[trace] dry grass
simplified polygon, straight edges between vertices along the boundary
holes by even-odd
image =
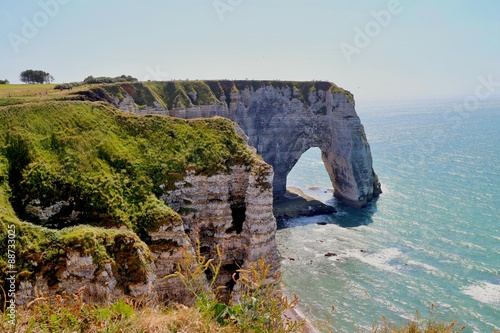
[[[16,327],[11,326],[6,315],[0,325],[0,331],[22,333],[71,333],[75,332],[96,333],[116,333],[127,332],[158,333],[162,332],[210,333],[215,332],[236,333],[240,332],[279,333],[288,333],[303,332],[304,321],[297,321],[284,316],[283,312],[296,306],[297,301],[296,297],[291,300],[281,294],[279,276],[269,276],[270,265],[265,265],[263,259],[248,269],[239,271],[240,277],[236,282],[240,291],[238,301],[232,301],[228,304],[220,303],[216,292],[212,288],[220,268],[220,259],[216,265],[213,259],[208,260],[201,256],[198,243],[198,250],[196,255],[189,256],[178,266],[178,272],[166,278],[179,278],[193,294],[196,300],[194,308],[181,305],[163,305],[144,303],[131,299],[121,299],[112,303],[100,304],[85,304],[87,298],[85,286],[73,295],[66,294],[49,296],[39,295],[34,300],[18,309]],[[204,275],[207,270],[214,272],[214,278],[209,282]]]
[[[39,304],[23,307],[17,315],[18,321],[14,330],[7,323],[0,324],[0,331],[4,332],[27,333],[46,333],[51,332],[70,333],[75,332],[98,333],[104,332],[111,333],[129,332],[134,333],[146,333],[217,332],[235,333],[239,331],[234,327],[220,327],[215,320],[207,322],[202,313],[198,309],[181,306],[176,306],[159,310],[153,307],[137,308],[126,306],[122,309],[118,309],[117,303],[127,305],[126,301],[120,301],[105,307],[99,307],[75,303],[61,307],[55,299],[44,299],[37,302]]]
[[[6,84],[4,85],[0,85],[0,98],[7,97],[11,94],[11,97],[33,97],[38,95],[48,93],[46,94],[60,93],[59,91],[55,91],[54,88],[55,84]]]

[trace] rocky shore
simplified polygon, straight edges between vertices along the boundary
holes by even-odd
[[[274,215],[277,219],[282,218],[290,218],[302,216],[310,216],[332,214],[336,212],[335,208],[321,202],[306,194],[299,188],[291,186],[292,187],[287,187],[287,193],[281,198],[274,201],[273,209]]]

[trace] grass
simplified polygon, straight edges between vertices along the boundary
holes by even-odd
[[[54,91],[55,84],[6,84],[4,85],[0,85],[0,98],[8,97],[10,93],[14,97],[25,97],[32,96],[40,94],[45,94],[45,92],[49,93]]]
[[[177,225],[182,223],[178,214],[164,204],[159,198],[164,192],[175,188],[175,182],[181,180],[187,170],[206,175],[229,172],[232,165],[250,165],[260,159],[247,150],[246,143],[236,134],[230,121],[222,118],[190,120],[190,121],[157,116],[136,116],[124,113],[105,103],[47,100],[0,107],[0,185],[0,252],[6,253],[7,224],[16,225],[19,249],[17,265],[22,272],[18,280],[29,280],[40,274],[56,284],[53,272],[64,266],[66,254],[69,250],[91,255],[99,266],[111,261],[115,268],[136,266],[132,279],[141,280],[146,273],[151,259],[146,243],[150,241],[149,232],[157,230],[162,225]],[[59,203],[63,203],[59,211],[47,218],[41,218],[36,207],[52,207]],[[119,251],[130,254],[130,262],[125,256],[120,264],[115,258]],[[6,257],[0,257],[0,269],[6,271]],[[146,257],[140,258],[132,253],[139,247]],[[124,250],[122,244],[126,241],[132,244]],[[123,271],[124,275],[133,273]]]
[[[14,326],[9,323],[9,317],[5,314],[0,326],[4,331],[41,333],[60,332],[191,332],[224,332],[228,333],[249,332],[289,333],[302,331],[305,322],[291,320],[283,316],[283,311],[296,306],[296,298],[290,301],[280,293],[278,276],[269,276],[269,266],[265,266],[263,260],[246,270],[239,270],[240,278],[236,281],[239,291],[239,300],[227,304],[219,302],[217,293],[212,288],[222,264],[215,264],[213,259],[208,260],[200,254],[199,243],[197,254],[186,254],[183,261],[179,264],[177,272],[168,278],[178,278],[188,287],[196,301],[196,305],[190,308],[179,305],[164,306],[157,304],[145,304],[132,299],[123,299],[110,303],[90,304],[85,302],[86,287],[81,288],[73,295],[62,294],[49,296],[39,294],[29,303],[19,308]],[[205,273],[210,270],[214,274],[211,280],[207,281]],[[221,254],[218,250],[220,260]]]

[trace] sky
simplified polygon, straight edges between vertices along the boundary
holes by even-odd
[[[323,80],[331,81],[352,92],[357,100],[436,98],[474,96],[480,84],[500,96],[500,0],[363,0],[131,0],[2,0],[0,4],[0,79],[7,79],[12,83],[19,83],[19,72],[28,69],[38,69],[51,73],[57,83],[79,81],[88,76],[108,76],[131,75],[141,80],[204,79]]]

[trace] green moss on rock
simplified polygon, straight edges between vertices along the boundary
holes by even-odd
[[[112,100],[111,96],[117,96],[121,102],[124,97],[124,92],[133,97],[135,103],[141,108],[148,106],[154,106],[154,102],[159,103],[165,109],[186,108],[198,105],[207,105],[225,103],[230,104],[230,96],[232,92],[239,92],[247,89],[253,91],[270,86],[279,89],[284,89],[295,90],[298,94],[297,98],[301,101],[307,104],[309,103],[308,97],[312,93],[320,90],[337,94],[344,94],[350,103],[354,103],[353,95],[348,91],[339,87],[333,83],[325,81],[277,81],[255,80],[237,80],[233,81],[227,80],[201,80],[189,81],[180,81],[154,82],[135,83],[104,85],[98,88],[94,88],[91,90],[100,89],[106,91],[107,95],[106,100]],[[97,92],[89,94],[93,96],[100,94]],[[226,100],[221,100],[222,95],[226,96]],[[88,91],[79,93],[89,95]]]
[[[151,253],[145,242],[150,240],[148,233],[158,230],[160,226],[177,226],[182,223],[179,215],[159,199],[162,194],[175,188],[175,183],[183,178],[187,170],[206,175],[229,172],[233,165],[251,165],[257,160],[255,155],[249,152],[245,142],[235,132],[232,122],[223,118],[184,120],[158,116],[134,116],[117,110],[109,103],[73,101],[48,101],[40,103],[30,103],[0,107],[0,234],[0,253],[7,253],[8,226],[14,226],[16,233],[16,268],[20,280],[43,276],[50,285],[57,283],[66,264],[70,252],[91,256],[98,269],[109,263],[121,284],[144,282],[152,263]],[[210,87],[194,84],[192,89],[205,90],[206,96],[198,95],[203,99],[212,98]],[[9,271],[6,256],[0,258],[0,269],[2,273]],[[139,89],[135,91],[145,99],[147,94]]]
[[[183,178],[184,172],[189,169],[199,174],[212,175],[219,172],[229,172],[232,165],[239,164],[249,165],[254,157],[248,151],[245,143],[235,132],[231,122],[223,118],[193,120],[189,121],[158,116],[139,117],[122,113],[108,105],[83,102],[50,102],[0,108],[0,115],[4,121],[0,126],[0,145],[1,149],[0,176],[12,191],[9,201],[20,218],[55,229],[83,223],[105,227],[126,227],[137,231],[133,216],[147,205],[152,195],[158,197],[166,191],[174,188],[175,182]],[[48,218],[37,217],[37,207],[59,207],[57,211]]]
[[[110,264],[120,283],[125,286],[129,283],[145,283],[148,275],[151,271],[152,257],[148,247],[134,232],[128,230],[112,229],[105,229],[83,225],[59,230],[48,229],[14,219],[8,219],[0,216],[0,239],[7,240],[7,227],[14,228],[16,235],[16,261],[14,270],[18,272],[17,281],[32,280],[37,276],[41,276],[47,281],[49,286],[56,284],[60,278],[57,274],[65,269],[69,253],[77,253],[83,256],[91,256],[94,263],[97,267],[96,272],[103,268],[105,264]],[[5,258],[0,258],[0,268],[2,272],[10,271]],[[7,242],[1,241],[0,248],[1,253],[7,253]],[[0,283],[4,283],[5,276],[1,276]]]

